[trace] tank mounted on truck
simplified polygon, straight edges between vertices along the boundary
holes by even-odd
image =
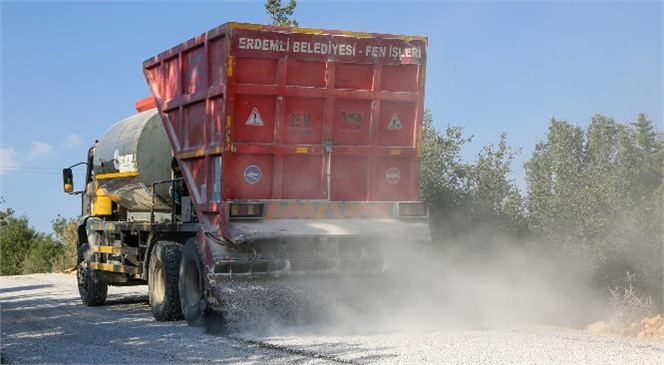
[[[184,319],[197,326],[207,317],[219,316],[224,310],[228,283],[240,284],[258,277],[379,272],[389,267],[381,250],[387,240],[399,240],[405,244],[430,241],[427,206],[418,200],[419,171],[427,38],[422,37],[228,23],[200,35],[143,62],[143,69],[152,96],[137,103],[138,113],[114,125],[88,152],[78,239],[78,285],[83,304],[100,306],[106,299],[108,285],[148,284],[150,304],[156,320]],[[73,171],[69,167],[63,171],[65,193],[74,193]]]

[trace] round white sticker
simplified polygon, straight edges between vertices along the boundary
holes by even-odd
[[[386,170],[385,175],[385,180],[388,184],[393,185],[397,184],[400,180],[400,170],[395,167],[391,167]]]
[[[256,165],[248,165],[244,171],[244,178],[246,182],[250,184],[254,184],[258,183],[261,179],[262,175],[262,172],[260,168]]]

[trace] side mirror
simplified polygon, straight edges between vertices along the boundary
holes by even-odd
[[[64,192],[67,193],[72,193],[74,190],[74,185],[72,169],[70,168],[64,168],[63,171],[63,184]]]

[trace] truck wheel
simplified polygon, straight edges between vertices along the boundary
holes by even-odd
[[[182,309],[185,319],[189,325],[199,327],[209,327],[213,321],[216,328],[223,328],[223,317],[221,313],[215,312],[209,308],[207,301],[204,295],[204,278],[201,258],[194,240],[188,241],[183,249],[179,275],[179,291]],[[214,332],[220,332],[219,329]]]
[[[103,305],[107,297],[108,288],[108,284],[97,279],[94,271],[88,268],[84,260],[77,267],[77,278],[80,297],[84,305],[91,306]]]
[[[155,244],[150,257],[148,281],[149,293],[149,300],[154,318],[158,321],[172,321],[182,319],[182,312],[180,304],[180,298],[178,290],[178,284],[179,268],[182,251],[182,246],[176,242],[160,241]]]

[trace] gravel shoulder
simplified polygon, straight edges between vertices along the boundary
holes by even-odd
[[[163,364],[168,363],[264,364],[336,364],[340,363],[361,364],[559,364],[563,363],[586,364],[608,363],[613,364],[664,364],[664,343],[646,340],[591,335],[571,329],[535,326],[506,326],[476,329],[434,329],[402,331],[373,331],[357,328],[352,332],[329,331],[297,328],[286,329],[277,334],[236,333],[222,336],[206,335],[202,329],[189,327],[183,322],[161,323],[154,321],[147,303],[147,287],[110,287],[107,305],[99,307],[84,307],[78,299],[75,276],[62,274],[35,274],[31,275],[0,277],[1,335],[2,361],[10,364],[47,363],[104,364],[135,363]]]

